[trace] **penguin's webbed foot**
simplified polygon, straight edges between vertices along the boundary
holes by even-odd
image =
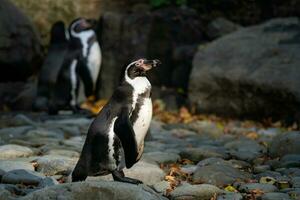
[[[143,182],[139,180],[127,177],[125,177],[124,173],[121,169],[121,171],[115,170],[111,172],[113,173],[112,174],[114,181],[123,182],[134,184],[142,184]]]

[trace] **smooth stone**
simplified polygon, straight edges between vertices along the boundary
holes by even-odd
[[[232,160],[228,160],[228,161],[234,168],[241,169],[247,169],[251,168],[251,166],[248,162],[240,160],[230,159]]]
[[[289,154],[300,154],[300,135],[299,131],[293,131],[291,132],[284,133],[277,135],[279,136],[274,137],[270,145],[269,150],[270,154],[272,157],[276,157],[283,156]]]
[[[300,189],[299,188],[295,188],[295,189],[287,193],[291,196],[292,199],[297,199],[298,200],[300,197]]]
[[[27,157],[33,155],[33,151],[30,148],[18,145],[9,144],[7,145],[0,146],[0,159],[8,159],[20,157]]]
[[[235,193],[231,192],[230,193],[226,193],[218,196],[217,199],[218,200],[243,200],[243,196],[239,193]]]
[[[272,168],[268,165],[257,165],[259,166],[254,166],[253,168],[253,172],[257,174],[258,173],[262,173],[267,171],[271,169]]]
[[[39,182],[39,183],[38,187],[41,188],[47,187],[59,184],[59,183],[55,178],[51,177],[47,177],[43,179]]]
[[[159,165],[149,163],[142,161],[137,162],[132,168],[128,169],[125,169],[124,172],[126,176],[140,180],[145,184],[148,185],[152,185],[163,180],[165,175],[164,171],[157,166]]]
[[[260,135],[263,136],[272,137],[276,136],[282,132],[279,128],[269,128],[265,129],[262,129],[256,132]]]
[[[285,168],[300,167],[300,154],[287,154],[283,156],[280,160],[280,167]]]
[[[164,195],[166,195],[166,191],[169,187],[170,189],[170,183],[167,181],[163,181],[159,182],[153,185],[153,188],[155,191]]]
[[[230,155],[235,158],[239,160],[250,161],[254,160],[256,158],[261,156],[266,150],[263,146],[259,145],[256,141],[248,139],[239,139],[241,140],[236,140],[225,144],[225,148],[228,150]]]
[[[179,155],[175,153],[161,152],[148,152],[143,154],[144,159],[149,160],[151,160],[160,164],[161,163],[176,163],[180,158],[180,156]]]
[[[43,200],[55,199],[74,200],[79,200],[86,199],[84,200],[103,199],[119,200],[130,199],[156,200],[167,200],[166,198],[156,193],[150,188],[142,184],[138,185],[131,184],[118,182],[112,182],[103,181],[99,182],[83,182],[63,184],[58,185],[45,188],[31,193],[26,196],[21,198],[20,200],[30,200],[34,199]]]
[[[204,159],[212,157],[227,158],[228,156],[225,152],[224,154],[225,150],[221,147],[209,146],[201,146],[203,147],[195,148],[187,148],[181,152],[180,153],[181,158],[185,158],[195,162],[198,162]]]
[[[66,147],[70,147],[76,149],[81,150],[83,146],[85,140],[86,139],[80,136],[75,136],[77,137],[73,137],[67,140],[60,141],[62,142],[59,144],[66,146]]]
[[[64,135],[62,131],[57,129],[58,130],[51,130],[50,128],[48,129],[36,128],[38,129],[32,129],[28,131],[24,134],[25,137],[30,138],[51,138],[64,139]]]
[[[219,189],[219,188],[213,185],[207,184],[191,185],[187,183],[184,183],[173,190],[170,194],[171,199],[174,200],[186,200],[184,199],[193,200],[199,200],[197,199],[205,200],[209,200],[216,195],[217,195],[223,191]]]
[[[255,175],[255,177],[258,181],[259,180],[263,177],[271,177],[277,180],[278,178],[279,180],[282,176],[281,173],[274,171],[266,171]]]
[[[201,167],[198,167],[195,171],[192,177],[194,182],[207,183],[219,186],[222,186],[231,184],[238,180],[243,181],[245,181],[251,178],[251,174],[239,170],[229,165],[220,165],[216,164],[214,165],[209,165]]]
[[[77,158],[81,155],[78,152],[70,150],[56,149],[52,149],[48,151],[44,154],[49,155],[57,155],[69,157],[73,158]]]
[[[32,162],[36,162],[36,170],[48,176],[60,174],[68,174],[72,171],[76,164],[77,160],[76,158],[70,158],[65,156],[55,155],[47,155],[38,158]]]
[[[220,137],[223,133],[223,129],[218,127],[216,123],[208,121],[195,121],[193,122],[188,124],[188,128],[198,133],[198,134],[202,134],[212,138],[216,138]]]
[[[82,135],[81,134],[81,132],[78,126],[63,126],[59,128],[64,132],[64,136],[67,138],[78,136]]]
[[[88,129],[88,128],[92,122],[92,119],[82,118],[74,118],[72,119],[68,119],[52,120],[48,120],[43,123],[48,127],[51,126],[57,127],[60,126],[75,126],[79,127],[79,128],[84,130]]]
[[[269,184],[253,183],[247,183],[245,184],[241,184],[241,187],[240,185],[239,190],[247,193],[251,193],[251,191],[256,190],[260,190],[265,193],[270,192],[276,192],[278,189],[273,185]]]
[[[20,161],[1,160],[0,161],[0,169],[6,172],[13,170],[22,169],[34,171],[34,168],[32,164],[28,162]]]
[[[18,127],[14,127],[4,128],[0,129],[0,142],[7,142],[11,140],[12,139],[20,138],[25,132],[33,128],[32,126],[22,126]]]
[[[24,170],[25,169],[21,169],[17,170],[13,170],[6,173],[2,178],[2,183],[13,184],[17,184],[34,185],[38,185],[45,176],[44,175],[34,171]]]
[[[266,193],[262,195],[261,199],[264,200],[289,200],[291,199],[288,194],[284,193],[272,192],[270,193]]]
[[[228,161],[221,158],[210,157],[212,158],[207,158],[197,163],[197,166],[202,167],[200,166],[215,165],[228,165],[238,169],[246,169],[251,167],[252,166],[248,163],[243,161],[235,160],[228,160]]]
[[[9,200],[13,197],[12,196],[11,192],[7,190],[4,186],[0,184],[0,200]]]
[[[290,169],[285,169],[281,171],[282,174],[287,176],[291,176],[289,177],[294,176],[299,176],[300,178],[300,168],[288,168]]]
[[[133,168],[128,169],[124,169],[125,176],[128,177],[137,179],[142,181],[144,184],[149,185],[153,185],[163,180],[165,176],[165,174],[162,169],[159,168],[157,164],[154,164],[146,162],[142,160],[141,160],[132,167]],[[111,175],[109,174],[110,175],[92,177],[92,176],[87,177],[86,181],[104,181],[102,180],[108,181],[112,181],[113,179]]]
[[[300,176],[298,177],[292,177],[291,179],[291,183],[294,188],[300,188]]]

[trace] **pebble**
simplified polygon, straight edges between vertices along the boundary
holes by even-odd
[[[243,198],[243,196],[239,193],[235,193],[232,192],[224,194],[218,196],[217,199],[218,200],[242,200]]]
[[[198,162],[204,159],[212,157],[225,158],[229,157],[228,156],[225,152],[227,151],[224,148],[220,147],[210,146],[206,145],[198,148],[188,148],[184,150],[181,152],[180,153],[181,158],[185,158],[195,162]]]
[[[33,151],[30,148],[18,145],[8,144],[10,145],[6,145],[0,146],[0,159],[8,159],[20,157],[27,157],[33,155]]]
[[[39,185],[39,184],[45,176],[43,174],[33,171],[32,171],[21,169],[17,170],[13,170],[8,172],[3,175],[2,179],[2,183],[13,184],[17,184],[34,185]]]
[[[291,179],[291,183],[294,188],[300,188],[300,176],[298,177],[292,177]]]
[[[290,200],[290,198],[288,194],[284,193],[281,193],[274,192],[270,193],[266,193],[262,195],[261,199],[264,200]]]
[[[184,183],[171,192],[170,195],[171,199],[176,200],[181,200],[185,199],[192,200],[199,200],[197,199],[205,200],[209,200],[216,196],[222,192],[219,188],[213,185],[207,184],[189,185],[191,184],[185,183]]]
[[[179,155],[175,153],[161,152],[147,152],[149,153],[144,153],[143,156],[144,159],[149,160],[156,162],[160,164],[161,163],[165,164],[172,163],[176,163],[180,158],[180,156]]]
[[[34,168],[32,164],[28,162],[22,161],[3,160],[0,160],[0,170],[7,172],[13,170],[22,169],[34,171]]]
[[[252,177],[249,173],[241,171],[229,165],[219,165],[215,164],[217,165],[209,165],[201,167],[198,167],[195,171],[192,177],[192,178],[194,182],[198,182],[207,183],[219,186],[228,185],[229,185],[239,180],[241,181],[250,179]]]
[[[265,193],[270,192],[276,192],[278,189],[273,185],[269,184],[253,183],[247,183],[245,184],[241,184],[241,187],[240,185],[239,190],[247,193],[251,193],[251,191],[256,190],[260,190]]]
[[[60,174],[64,174],[68,175],[73,169],[75,166],[77,162],[77,159],[64,156],[56,155],[48,155],[40,157],[33,161],[35,163],[37,171],[42,173],[48,176]]]

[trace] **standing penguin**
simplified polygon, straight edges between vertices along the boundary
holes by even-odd
[[[126,67],[123,80],[119,86],[117,87],[108,103],[102,109],[89,128],[87,136],[78,162],[72,173],[72,182],[85,180],[87,176],[104,175],[111,173],[115,181],[126,182],[136,184],[142,183],[141,181],[124,176],[123,168],[131,168],[140,158],[143,152],[144,144],[144,140],[152,118],[152,104],[150,96],[151,89],[151,85],[146,76],[146,72],[161,63],[157,60],[152,60],[140,59],[131,63]]]
[[[60,109],[71,107],[75,112],[79,107],[78,103],[88,97],[95,93],[96,85],[100,70],[101,62],[101,51],[95,32],[93,28],[95,24],[94,21],[82,18],[78,18],[71,23],[68,30],[69,34],[69,41],[68,50],[64,60],[63,65],[59,74],[56,84],[55,94],[53,96],[50,106],[50,113],[56,113]]]

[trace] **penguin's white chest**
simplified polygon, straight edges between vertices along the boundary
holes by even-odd
[[[141,151],[143,151],[144,139],[146,135],[149,128],[152,117],[152,103],[151,98],[145,98],[143,104],[139,110],[137,120],[134,122],[133,127],[134,131],[136,135],[136,139],[138,147],[140,155],[143,152],[140,152]]]
[[[100,46],[99,46],[98,42],[94,42],[90,48],[90,50],[87,59],[87,65],[91,74],[94,84],[96,83],[100,69],[101,61],[102,59]]]

